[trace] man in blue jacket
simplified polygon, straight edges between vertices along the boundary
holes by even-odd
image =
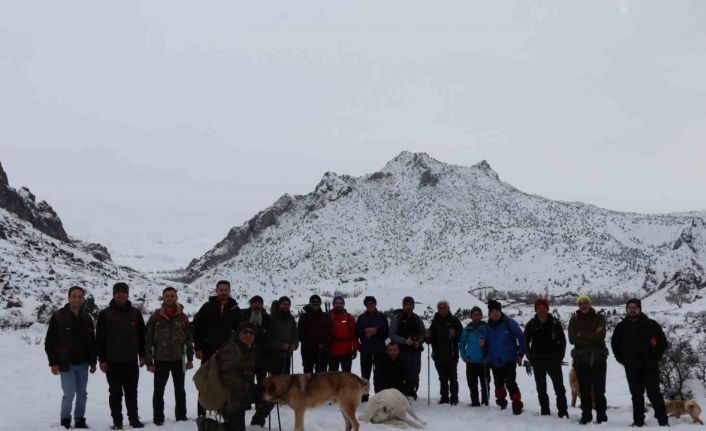
[[[495,384],[496,403],[504,410],[508,404],[506,398],[509,391],[513,414],[518,415],[522,413],[523,405],[519,388],[516,381],[516,365],[521,364],[524,353],[524,336],[523,332],[517,323],[502,313],[500,303],[495,300],[489,300],[488,305],[490,318],[484,332],[485,337],[480,342],[481,346],[487,347],[486,363],[491,367]]]
[[[388,321],[385,315],[377,310],[376,305],[376,298],[372,296],[366,296],[364,300],[366,311],[358,317],[356,324],[356,334],[359,339],[359,345],[361,368],[361,374],[364,379],[370,380],[371,372],[375,367],[374,382],[374,391],[378,392],[377,388],[378,382],[378,370],[380,361],[385,354],[386,347],[385,342],[389,333]],[[367,394],[362,397],[362,402],[367,402],[368,396]]]
[[[464,329],[462,333],[459,346],[460,356],[462,360],[466,363],[466,375],[471,397],[471,407],[478,407],[482,404],[488,406],[488,380],[486,379],[487,371],[485,363],[486,349],[480,345],[480,341],[483,336],[486,324],[482,319],[482,310],[476,306],[471,309],[471,321]],[[479,403],[478,388],[480,383],[481,400]]]

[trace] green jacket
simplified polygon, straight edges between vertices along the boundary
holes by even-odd
[[[224,408],[222,413],[230,413],[247,408],[254,401],[253,396],[254,385],[253,385],[256,369],[257,347],[253,345],[249,350],[246,345],[238,341],[233,337],[219,350],[216,356],[220,379],[224,386],[230,390],[231,394],[229,402]]]
[[[602,362],[606,360],[608,352],[605,342],[606,334],[606,318],[591,308],[588,313],[584,313],[577,311],[571,318],[569,322],[568,333],[570,343],[574,345],[572,352],[572,358],[577,361],[591,365],[595,362]]]
[[[175,315],[170,319],[164,306],[162,308],[155,310],[148,320],[145,341],[145,360],[147,365],[153,365],[155,361],[179,361],[183,359],[184,352],[186,353],[188,362],[193,362],[193,338],[191,328],[187,317],[183,312],[183,307],[177,303],[177,310]]]

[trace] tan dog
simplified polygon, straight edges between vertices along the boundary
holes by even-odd
[[[270,376],[265,379],[261,385],[263,400],[270,402],[279,402],[287,405],[294,410],[295,418],[295,431],[303,431],[304,419],[304,414],[307,409],[321,405],[330,401],[337,402],[344,418],[346,431],[359,431],[359,423],[355,416],[356,410],[361,401],[361,397],[369,392],[369,382],[353,374],[346,372],[324,372],[315,374],[301,374]]]
[[[685,401],[683,400],[671,400],[666,402],[666,410],[669,416],[678,418],[682,415],[687,414],[691,417],[694,423],[698,423],[704,425],[703,421],[700,419],[701,409],[698,403],[694,399]]]
[[[576,407],[576,403],[577,399],[580,395],[580,389],[579,382],[573,363],[569,373],[569,382],[571,390],[571,395],[572,399],[571,404],[572,407]],[[592,404],[595,408],[596,405],[594,396],[592,392]]]

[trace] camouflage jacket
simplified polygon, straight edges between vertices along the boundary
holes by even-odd
[[[231,392],[230,400],[224,409],[224,413],[234,412],[248,407],[254,400],[254,379],[256,370],[257,348],[255,345],[249,349],[244,344],[232,337],[219,351],[216,357],[220,378],[222,382]]]
[[[148,320],[145,341],[145,360],[148,365],[152,365],[156,361],[177,361],[182,360],[184,353],[186,353],[188,362],[192,362],[194,352],[192,331],[187,316],[183,313],[183,309],[181,305],[177,303],[177,310],[175,315],[170,319],[164,307],[155,310]]]

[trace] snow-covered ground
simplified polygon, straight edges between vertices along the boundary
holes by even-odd
[[[59,410],[61,395],[59,378],[49,372],[43,348],[44,325],[35,325],[26,331],[8,331],[0,333],[0,375],[5,388],[0,405],[0,431],[20,431],[59,429]],[[460,406],[436,405],[439,399],[437,374],[431,365],[431,407],[427,406],[427,352],[423,356],[420,397],[412,406],[427,423],[429,430],[472,430],[492,428],[496,431],[524,429],[528,430],[565,429],[576,428],[580,412],[578,408],[570,408],[571,421],[561,420],[556,417],[540,417],[533,378],[518,368],[518,382],[522,391],[525,410],[521,416],[513,416],[510,410],[502,411],[496,406],[471,408],[463,364],[459,364]],[[603,429],[625,429],[632,421],[629,392],[622,368],[610,356],[607,394],[609,423],[599,426]],[[151,424],[152,375],[141,368],[139,391],[139,406],[141,418],[147,423],[146,429],[195,430],[195,422],[175,423],[173,394],[169,385],[165,397],[165,410],[167,421],[162,428]],[[108,404],[108,390],[105,376],[99,371],[89,377],[87,420],[92,429],[107,429],[111,423]],[[337,407],[333,405],[310,410],[306,416],[305,425],[308,430],[326,430],[343,429],[343,421]],[[192,383],[193,371],[187,373],[187,405],[189,417],[195,418],[196,393]],[[293,416],[290,408],[282,407],[281,412],[283,430],[293,430]],[[679,420],[671,419],[672,428],[691,429],[691,422],[683,418]],[[390,430],[395,429],[385,425],[362,423],[361,430]],[[657,426],[651,411],[647,413],[647,426]],[[301,359],[297,351],[295,355],[295,370],[301,372]],[[564,367],[565,383],[569,400],[568,367]],[[703,390],[696,391],[701,404],[705,406]],[[552,402],[552,414],[556,415],[550,383],[549,391]],[[359,361],[355,360],[353,372],[359,373]],[[276,417],[273,416],[272,426],[277,429]],[[248,426],[249,431],[262,429]],[[252,410],[247,415],[248,424]]]

